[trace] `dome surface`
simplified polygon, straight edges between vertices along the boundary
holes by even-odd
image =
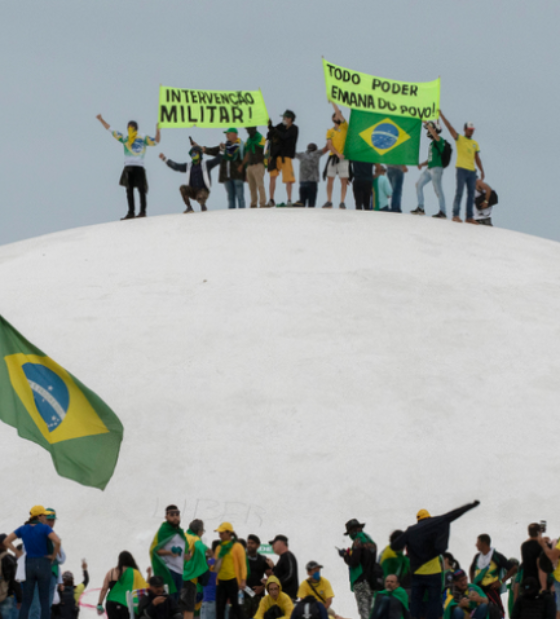
[[[559,471],[555,439],[560,431],[557,413],[560,394],[560,244],[510,231],[394,214],[330,210],[248,210],[149,218],[71,230],[0,247],[0,313],[26,337],[103,398],[123,421],[125,434],[117,470],[104,493],[57,476],[47,451],[18,437],[14,428],[0,424],[0,467],[4,497],[0,531],[11,532],[24,521],[32,504],[55,506],[59,516],[58,530],[69,557],[67,568],[78,573],[80,557],[88,558],[94,588],[125,548],[147,567],[149,545],[168,503],[179,505],[185,528],[193,517],[205,519],[208,543],[221,520],[231,521],[241,538],[256,532],[264,542],[284,533],[299,561],[301,581],[308,561],[317,560],[335,589],[334,609],[350,618],[356,614],[346,569],[333,547],[347,545],[343,523],[358,517],[382,550],[391,531],[412,524],[419,508],[437,515],[478,498],[482,504],[453,524],[450,551],[468,567],[478,533],[489,533],[498,551],[517,558],[529,522],[549,518],[551,535],[560,533],[555,492]]]

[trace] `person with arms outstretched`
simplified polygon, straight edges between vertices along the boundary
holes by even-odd
[[[159,124],[156,125],[156,137],[143,136],[138,133],[138,125],[136,121],[129,121],[127,128],[128,132],[126,136],[117,131],[112,131],[113,137],[123,144],[125,158],[124,167],[119,184],[127,189],[128,212],[122,220],[132,219],[135,217],[134,188],[138,189],[140,200],[140,211],[137,217],[146,217],[148,185],[144,164],[144,159],[147,146],[154,146],[160,142],[160,133]],[[110,131],[110,125],[103,119],[102,115],[98,113],[97,118],[106,129]]]

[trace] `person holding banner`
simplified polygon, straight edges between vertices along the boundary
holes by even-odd
[[[288,199],[287,204],[288,208],[292,206],[292,191],[295,180],[292,161],[295,156],[299,129],[294,123],[296,116],[291,110],[286,110],[282,116],[282,123],[274,126],[269,118],[268,129],[269,127],[268,138],[270,147],[268,167],[270,179],[270,197],[269,206],[275,206],[274,197],[276,186],[276,179],[282,171],[282,180],[286,187],[287,195]]]
[[[429,147],[428,160],[417,165],[419,170],[426,166],[428,167],[421,175],[416,184],[418,203],[418,207],[410,213],[420,215],[425,215],[423,187],[431,181],[432,181],[435,192],[439,202],[439,212],[433,216],[435,218],[446,219],[446,213],[445,198],[442,185],[443,165],[442,158],[445,147],[445,142],[440,136],[442,129],[438,122],[429,121],[425,126],[429,137],[432,141]]]
[[[332,197],[335,177],[338,175],[341,183],[341,196],[339,208],[346,209],[345,202],[349,177],[349,161],[344,158],[344,149],[346,138],[348,131],[348,123],[344,118],[340,110],[336,104],[332,102],[334,113],[331,118],[335,126],[327,131],[327,146],[330,151],[324,174],[327,178],[327,201],[322,208],[332,208]]]
[[[160,131],[159,124],[156,125],[156,133],[155,138],[138,135],[138,124],[134,121],[130,121],[127,128],[128,132],[126,137],[121,133],[116,131],[112,132],[113,137],[123,144],[125,158],[124,167],[119,184],[127,189],[128,213],[122,220],[132,219],[135,217],[134,188],[137,188],[140,196],[140,211],[137,217],[146,217],[148,185],[144,164],[144,158],[147,146],[154,146],[160,142]],[[99,113],[96,117],[106,129],[110,131],[110,126]]]
[[[160,153],[159,157],[173,170],[180,172],[186,173],[186,184],[180,186],[180,193],[186,205],[186,209],[183,213],[190,213],[195,212],[190,202],[191,198],[199,203],[202,211],[207,211],[206,202],[209,196],[211,187],[211,178],[210,173],[212,169],[220,163],[222,157],[221,154],[208,162],[203,159],[203,149],[196,144],[188,151],[192,162],[180,164],[166,158],[164,154]]]
[[[479,168],[481,175],[482,182],[485,176],[481,160],[479,154],[480,151],[478,143],[472,138],[475,128],[473,123],[464,123],[464,135],[459,135],[440,110],[440,115],[450,133],[456,142],[457,146],[456,181],[456,192],[453,207],[453,221],[461,223],[460,210],[464,187],[467,186],[466,223],[479,224],[474,217],[474,204],[477,175],[475,165]]]
[[[218,156],[222,153],[219,175],[219,183],[224,184],[228,195],[228,208],[232,209],[236,208],[236,201],[238,208],[245,208],[244,189],[245,171],[242,165],[243,159],[243,144],[238,135],[238,130],[235,128],[229,128],[224,132],[226,136],[226,143],[215,147],[202,147],[203,153],[211,155]]]

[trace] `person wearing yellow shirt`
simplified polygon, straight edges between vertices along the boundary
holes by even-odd
[[[294,605],[291,598],[282,591],[282,587],[280,581],[274,574],[268,578],[266,585],[267,594],[262,599],[254,619],[262,619],[270,617],[282,618],[286,619],[291,617]],[[273,615],[269,613],[272,608],[278,608],[271,610],[283,615]]]
[[[331,584],[328,580],[321,576],[321,570],[323,566],[314,561],[309,561],[306,567],[308,578],[300,584],[297,595],[299,599],[303,599],[309,596],[313,596],[324,605],[327,610],[330,608],[334,595]]]
[[[327,131],[327,147],[330,151],[326,167],[327,185],[327,201],[322,208],[332,208],[332,197],[335,177],[338,175],[341,183],[341,190],[340,209],[346,209],[345,202],[349,178],[349,161],[344,158],[344,149],[348,128],[348,124],[337,105],[333,102],[332,104],[335,111],[332,117],[334,127]]]
[[[216,618],[222,619],[226,618],[225,611],[228,598],[231,606],[230,617],[242,619],[243,615],[239,599],[239,593],[243,591],[246,586],[247,570],[246,554],[244,548],[237,540],[232,524],[228,522],[223,522],[216,531],[219,535],[221,543],[216,549],[215,554],[216,563],[212,570],[217,573],[216,608]]]
[[[480,151],[478,143],[472,139],[475,130],[474,123],[464,123],[464,135],[459,135],[440,110],[440,116],[456,143],[457,151],[456,174],[456,192],[453,207],[453,221],[457,222],[461,222],[460,213],[461,204],[464,188],[467,187],[466,219],[466,223],[479,224],[474,218],[474,205],[476,182],[477,177],[475,164],[479,168],[482,182],[485,177],[484,171],[479,154]]]

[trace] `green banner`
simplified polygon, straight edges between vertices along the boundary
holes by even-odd
[[[274,552],[271,544],[261,544],[257,552],[263,555],[274,555]]]
[[[211,91],[173,88],[160,86],[158,119],[160,128],[186,128],[191,127],[216,128],[267,126],[269,118],[261,91]]]
[[[353,71],[330,63],[323,59],[323,63],[328,100],[357,110],[382,113],[420,119],[434,119],[439,116],[440,94],[440,79],[423,83],[414,83],[391,80]]]
[[[123,436],[123,427],[118,417],[96,394],[85,386],[76,378],[28,341],[0,316],[0,420],[16,428],[20,436],[38,444],[50,452],[58,474],[88,486],[104,489],[113,474],[116,465]]]
[[[344,155],[348,160],[395,165],[417,165],[419,161],[420,140],[422,123],[419,119],[392,116],[352,110],[351,112],[348,131],[344,149]]]

